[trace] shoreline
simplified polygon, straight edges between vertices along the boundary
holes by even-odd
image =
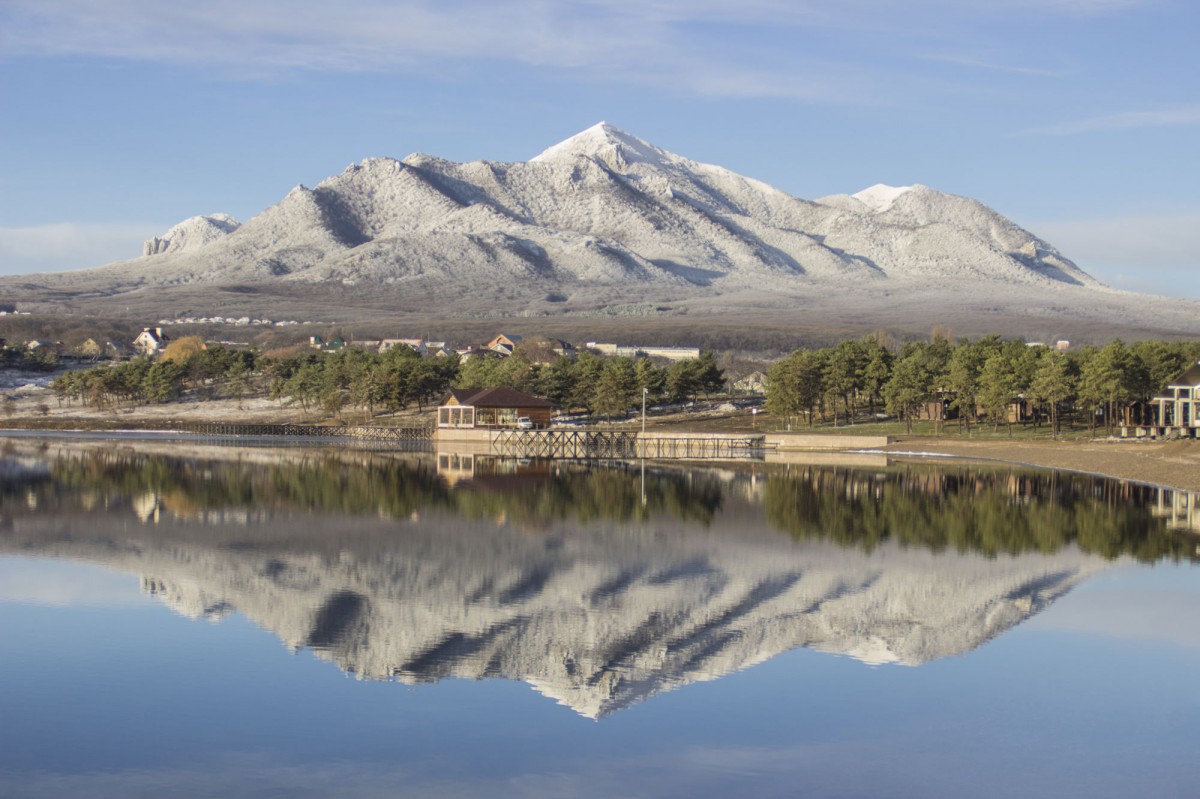
[[[1054,441],[952,440],[935,437],[899,436],[883,451],[890,456],[927,456],[989,461],[1041,468],[1063,470],[1191,492],[1200,492],[1200,442],[1127,440]]]
[[[950,458],[1004,463],[1037,468],[1056,469],[1192,492],[1200,494],[1200,440],[1150,441],[1145,439],[1046,440],[965,439],[943,436],[894,435],[886,448],[872,451],[892,457]],[[90,419],[81,415],[23,426],[18,418],[7,424],[0,420],[0,437],[29,438],[43,435],[49,438],[68,438],[75,434],[85,437],[125,437],[130,439],[195,438],[183,428],[192,420],[157,418]]]

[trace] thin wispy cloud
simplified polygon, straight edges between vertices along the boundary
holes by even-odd
[[[1117,12],[1127,9],[1150,5],[1160,0],[940,0],[933,0],[925,5],[937,5],[957,9],[967,8],[986,9],[1002,13],[1031,9],[1042,12],[1088,16]]]
[[[728,52],[723,58],[697,42],[688,25],[733,20],[731,6],[710,0],[693,4],[615,0],[548,3],[526,0],[458,3],[446,8],[423,3],[358,0],[335,5],[313,0],[262,0],[256,3],[214,0],[201,5],[157,3],[150,0],[113,0],[105,4],[76,0],[15,0],[0,12],[0,52],[11,58],[86,56],[217,68],[240,78],[294,70],[344,72],[436,72],[447,64],[509,63],[531,67],[574,70],[577,78],[659,86],[706,95],[820,99],[855,90],[826,65],[821,70],[795,57],[781,70],[755,66],[764,53]],[[818,6],[758,0],[736,10],[739,25],[816,25],[823,16]]]
[[[1022,75],[1049,77],[1062,77],[1068,73],[1064,70],[1018,64],[1005,63],[967,56],[944,53],[942,54],[926,54],[918,57],[923,60],[951,64],[976,69]]]
[[[351,72],[378,71],[435,71],[446,65],[495,62],[578,71],[585,78],[662,86],[709,95],[839,100],[863,96],[863,53],[853,44],[869,32],[894,38],[942,36],[958,41],[960,35],[935,32],[913,15],[913,6],[936,10],[949,5],[949,0],[915,0],[902,11],[886,0],[850,0],[834,5],[816,0],[751,0],[735,4],[720,0],[567,0],[471,0],[440,6],[417,0],[350,0],[336,4],[315,0],[211,0],[202,4],[166,3],[152,0],[10,0],[0,10],[0,54],[7,56],[84,56],[218,68],[242,77],[292,70]],[[992,15],[998,7],[1030,14],[1097,12],[1123,8],[1140,0],[969,0],[967,15]],[[822,61],[805,55],[813,48],[764,44],[779,30],[817,33],[845,44],[839,58]],[[1037,67],[958,59],[974,67],[1040,74]],[[711,35],[717,24],[749,35],[719,37],[728,49],[718,52]],[[890,71],[872,65],[869,78],[888,80]]]
[[[1185,107],[1165,110],[1127,112],[1116,114],[1099,116],[1067,122],[1026,131],[1026,135],[1072,135],[1105,131],[1161,127],[1190,126],[1200,125],[1200,107]]]

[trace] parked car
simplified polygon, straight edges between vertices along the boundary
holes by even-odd
[[[529,430],[534,429],[534,423],[530,417],[518,417],[516,424],[517,428],[523,430]]]

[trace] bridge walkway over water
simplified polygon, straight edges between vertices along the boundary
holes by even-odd
[[[760,459],[765,445],[763,435],[690,434],[645,434],[633,431],[582,429],[551,429],[547,430],[501,430],[491,440],[491,451],[496,454],[520,457],[552,457],[607,459],[618,458],[690,459]]]

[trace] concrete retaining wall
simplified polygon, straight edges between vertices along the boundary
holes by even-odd
[[[841,435],[780,433],[765,435],[765,447],[781,450],[816,450],[820,451],[843,450],[882,449],[890,443],[889,436]]]
[[[490,445],[497,432],[489,429],[455,428],[437,428],[434,433],[434,441],[440,443],[449,442]]]

